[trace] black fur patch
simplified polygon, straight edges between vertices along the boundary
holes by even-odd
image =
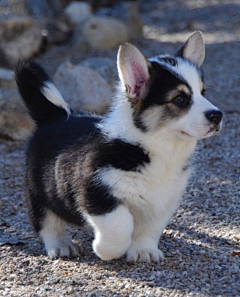
[[[120,169],[126,171],[134,171],[138,170],[140,166],[144,166],[146,164],[150,163],[150,159],[148,155],[144,151],[141,147],[124,142],[119,139],[115,139],[115,140],[108,142],[102,144],[102,146],[97,153],[94,159],[94,163],[97,169],[98,168],[104,167],[109,165],[117,169]]]
[[[168,69],[162,65],[156,62],[151,62],[150,75],[151,78],[149,91],[147,96],[143,101],[141,107],[139,111],[133,111],[134,124],[138,128],[143,132],[147,132],[148,128],[144,124],[142,119],[142,115],[144,111],[150,107],[157,106],[161,106],[165,108],[163,113],[164,117],[163,121],[167,119],[179,116],[179,113],[173,112],[173,110],[167,107],[168,102],[167,100],[167,96],[170,91],[174,89],[179,85],[185,84],[191,91],[191,88],[185,80],[179,77]]]
[[[69,120],[52,123],[40,126],[31,140],[28,155],[26,184],[28,191],[32,220],[36,230],[39,231],[47,209],[49,209],[59,216],[67,221],[78,225],[82,225],[84,221],[81,212],[84,211],[92,215],[102,215],[115,209],[121,203],[118,199],[112,196],[109,188],[98,180],[97,171],[102,168],[109,166],[126,171],[140,171],[142,166],[150,162],[149,156],[144,151],[141,147],[124,142],[119,139],[109,140],[95,126],[102,118],[87,116],[70,116]]]
[[[138,113],[133,113],[133,115],[134,125],[143,132],[147,132],[148,130],[148,128],[144,125],[141,115],[143,113],[140,113],[136,112]]]
[[[80,225],[84,222],[81,214],[77,209],[76,200],[81,195],[76,183],[74,186],[74,166],[78,159],[78,152],[74,148],[75,144],[81,142],[82,138],[86,137],[95,131],[95,123],[99,122],[100,118],[90,117],[75,117],[71,116],[69,120],[47,125],[41,125],[31,140],[27,156],[27,170],[26,181],[27,195],[30,207],[29,207],[33,224],[38,232],[41,228],[41,224],[47,209],[51,209],[55,213],[69,222]],[[58,176],[56,176],[56,162],[61,155],[62,157],[60,160]],[[79,175],[79,182],[81,185],[82,182]]]
[[[151,106],[158,105],[163,105],[167,103],[166,101],[167,97],[166,96],[171,90],[176,89],[178,85],[185,84],[191,91],[191,88],[186,81],[178,77],[170,71],[161,65],[155,62],[152,62],[151,77],[151,83],[149,91],[147,96],[144,101],[142,106],[142,110],[144,110]]]
[[[120,200],[110,194],[110,189],[99,181],[97,174],[94,174],[86,183],[86,203],[85,207],[87,211],[90,215],[101,215],[112,211],[121,203]]]

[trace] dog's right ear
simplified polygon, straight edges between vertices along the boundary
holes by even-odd
[[[146,96],[148,92],[150,75],[149,72],[149,63],[142,53],[134,46],[130,43],[126,43],[121,45],[118,52],[117,62],[119,77],[124,87],[125,87],[127,96],[132,103],[138,103],[143,100]]]

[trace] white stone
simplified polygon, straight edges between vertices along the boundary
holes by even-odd
[[[122,43],[126,42],[129,38],[128,29],[126,25],[122,22],[113,18],[107,17],[95,17],[95,16],[88,19],[83,28],[83,33],[84,38],[92,48],[102,50],[114,48]]]
[[[65,62],[59,66],[54,76],[54,83],[61,93],[63,97],[73,110],[81,111],[80,110],[92,112],[102,114],[106,112],[112,100],[112,94],[110,86],[107,83],[98,73],[86,67],[80,66],[75,66],[69,62]]]
[[[81,23],[89,18],[91,15],[92,14],[91,7],[88,3],[84,2],[72,1],[65,9],[65,13],[69,18],[72,23],[76,25],[77,24]]]

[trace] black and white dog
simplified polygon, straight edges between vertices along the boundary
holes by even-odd
[[[222,113],[204,97],[205,88],[200,67],[204,61],[205,51],[204,41],[200,32],[194,32],[176,55],[161,55],[147,60],[137,48],[127,42],[119,48],[117,64],[120,80],[120,84],[112,107],[109,113],[103,117],[85,114],[77,116],[72,114],[70,108],[43,69],[36,63],[27,61],[19,63],[16,72],[16,80],[23,99],[37,127],[30,143],[27,155],[27,172],[26,176],[27,194],[32,222],[43,241],[49,257],[75,257],[81,254],[81,248],[77,246],[67,237],[65,227],[68,222],[81,226],[86,222],[90,223],[94,231],[93,251],[103,260],[116,259],[127,253],[127,261],[159,262],[163,258],[163,254],[158,248],[159,239],[167,224],[178,206],[187,184],[191,169],[188,165],[195,148],[197,140],[208,137],[221,129]]]

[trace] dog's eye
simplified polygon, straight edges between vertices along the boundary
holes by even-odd
[[[187,96],[181,95],[179,95],[177,96],[170,102],[181,108],[184,108],[188,106],[190,101],[189,98],[185,97]]]

